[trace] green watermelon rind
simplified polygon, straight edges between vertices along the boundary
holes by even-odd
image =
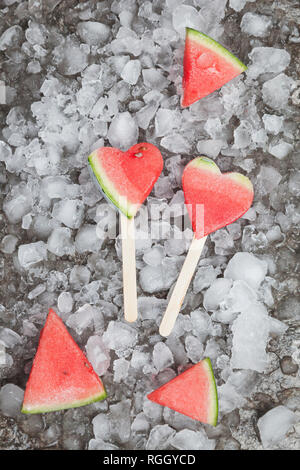
[[[217,174],[222,174],[219,168],[214,161],[206,157],[201,156],[194,159],[188,164],[189,166],[197,169],[210,171]],[[254,191],[252,183],[248,177],[240,173],[236,172],[229,172],[222,175],[229,178],[238,184],[249,190],[252,194]]]
[[[201,45],[205,45],[205,46],[213,51],[217,54],[222,56],[235,66],[242,72],[247,70],[247,66],[240,61],[237,57],[216,41],[210,37],[203,33],[192,28],[186,27],[186,34],[188,38],[198,41]]]
[[[226,175],[238,184],[245,187],[246,188],[251,192],[255,192],[254,191],[252,183],[249,178],[244,175],[240,173],[234,172],[229,172],[231,173],[227,173]]]
[[[130,203],[126,197],[119,195],[113,183],[109,179],[106,175],[104,170],[99,161],[95,152],[88,157],[89,164],[102,190],[108,199],[129,219],[135,216],[138,209],[139,205]]]
[[[99,401],[106,400],[107,394],[104,388],[100,394],[94,395],[83,400],[76,401],[72,402],[46,406],[45,405],[41,406],[27,408],[23,405],[21,412],[24,414],[34,414],[58,411],[66,409],[75,408],[83,406]]]
[[[209,414],[209,424],[213,425],[211,426],[215,426],[217,425],[218,415],[218,397],[216,384],[212,366],[210,358],[206,358],[202,361],[206,366],[209,377],[210,389],[210,396],[211,402]]]
[[[207,157],[202,156],[200,157],[196,157],[188,164],[192,167],[205,170],[210,171],[214,173],[220,174],[221,172],[219,168],[215,162],[209,158]]]

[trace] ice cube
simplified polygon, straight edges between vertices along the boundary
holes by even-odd
[[[274,156],[280,160],[286,157],[291,153],[293,149],[293,145],[281,139],[275,144],[270,143],[268,150],[270,154]]]
[[[208,335],[211,334],[212,330],[212,322],[210,316],[205,312],[199,309],[191,312],[191,316],[192,330],[193,335],[200,339],[201,342],[204,342]]]
[[[18,184],[20,185],[15,185],[10,193],[5,197],[3,204],[3,210],[7,218],[10,223],[15,224],[21,221],[22,217],[31,210],[32,204],[32,195],[30,189],[24,183]]]
[[[204,430],[200,429],[199,431],[193,431],[188,429],[184,429],[178,432],[174,436],[171,441],[171,445],[176,449],[181,450],[214,450],[215,446],[215,441],[212,439],[208,439],[206,435]]]
[[[125,82],[130,84],[131,85],[135,85],[137,82],[140,75],[141,69],[141,64],[139,60],[131,60],[126,63],[121,73],[121,77]]]
[[[29,269],[33,265],[37,263],[47,259],[47,246],[44,242],[40,241],[38,242],[32,243],[19,246],[18,251],[18,259],[21,266],[25,269]]]
[[[187,5],[179,5],[173,12],[172,16],[173,28],[177,31],[181,38],[184,38],[186,33],[186,27],[192,28],[202,32],[205,28],[205,20],[200,12],[197,11],[194,7]]]
[[[187,353],[187,357],[194,363],[198,362],[202,359],[203,355],[203,350],[204,352],[203,346],[200,340],[194,336],[192,335],[188,335],[185,340],[185,348]]]
[[[110,423],[107,414],[101,413],[100,413],[94,417],[92,421],[93,428],[93,432],[96,439],[104,439],[109,440],[111,436],[110,427]]]
[[[28,320],[24,319],[26,320],[23,320],[23,334],[26,336],[33,337],[37,336],[38,332],[38,331],[34,324]]]
[[[157,245],[146,251],[143,257],[144,262],[148,265],[151,266],[156,266],[160,265],[162,261],[165,254],[164,249],[164,248],[158,245]]]
[[[143,69],[142,73],[143,79],[145,86],[153,90],[161,91],[167,87],[169,83],[169,80],[163,75],[162,71],[159,70],[154,68],[151,68],[147,69]]]
[[[281,440],[283,440],[289,430],[297,421],[295,413],[286,407],[281,405],[270,410],[266,413],[260,418],[259,418],[257,423],[261,438],[264,448],[271,448],[280,443]]]
[[[79,228],[82,223],[84,216],[84,205],[81,200],[77,199],[71,200],[63,200],[55,203],[53,207],[52,216],[70,228]]]
[[[93,335],[95,336],[90,336],[85,347],[88,359],[91,363],[96,373],[100,376],[105,374],[108,369],[110,365],[110,354],[103,341],[101,337],[97,335]]]
[[[229,413],[237,408],[241,408],[246,403],[246,399],[239,394],[236,390],[233,385],[227,382],[218,387],[218,395],[219,409],[221,413],[225,414]]]
[[[230,0],[229,3],[230,7],[236,11],[238,12],[242,10],[245,6],[247,2],[253,2],[256,0]]]
[[[18,47],[20,44],[22,40],[24,35],[23,30],[19,25],[14,25],[7,29],[3,32],[0,38],[0,51],[4,51],[8,49]]]
[[[12,254],[15,250],[16,246],[18,242],[18,238],[14,235],[8,234],[3,237],[0,244],[0,251],[7,254]]]
[[[154,320],[160,316],[163,312],[166,307],[166,300],[164,299],[159,299],[155,297],[151,296],[152,297],[144,297],[140,296],[138,299],[138,307],[140,314],[141,312],[141,317],[143,320],[146,319]]]
[[[130,362],[123,358],[122,358],[115,360],[113,365],[114,375],[114,382],[119,383],[125,380],[128,375],[129,368],[130,366]]]
[[[173,283],[176,279],[178,274],[178,268],[177,264],[176,259],[170,258],[165,258],[162,263],[158,266],[146,266],[141,269],[139,278],[140,284],[144,292],[153,293],[158,292],[169,289]]]
[[[189,153],[190,149],[190,144],[187,139],[180,134],[178,133],[173,133],[170,135],[166,136],[161,139],[160,145],[165,148],[171,152],[176,153]]]
[[[119,447],[110,443],[106,442],[102,439],[91,439],[89,442],[88,449],[91,450],[109,451],[112,450],[112,451],[119,450]]]
[[[69,313],[72,311],[73,305],[73,300],[72,296],[70,292],[62,292],[58,297],[58,301],[57,299],[58,305],[58,309],[63,313]]]
[[[136,433],[147,433],[149,430],[150,425],[145,416],[144,413],[139,413],[133,421],[131,428],[132,431]]]
[[[244,310],[234,321],[232,325],[233,338],[232,343],[232,350],[231,367],[239,369],[248,369],[255,370],[262,373],[266,368],[268,362],[268,358],[266,352],[266,347],[270,330],[269,320],[264,307],[258,303],[253,303],[249,308]]]
[[[157,425],[151,429],[148,440],[146,444],[146,450],[163,450],[167,449],[170,444],[172,439],[175,435],[176,431],[166,424],[162,425]]]
[[[118,442],[123,443],[127,442],[130,437],[131,427],[131,420],[130,416],[131,400],[126,399],[110,406],[109,414],[112,438]]]
[[[225,270],[224,275],[225,278],[235,280],[242,280],[249,284],[254,290],[257,290],[260,285],[264,279],[267,273],[268,266],[266,261],[260,259],[250,253],[244,252],[239,252],[234,255],[229,262]]]
[[[295,83],[292,79],[283,73],[281,73],[274,78],[267,81],[263,84],[262,90],[262,94],[264,103],[273,109],[278,110],[284,110],[287,106],[291,91],[294,89]]]
[[[79,229],[75,238],[75,247],[77,252],[82,253],[89,252],[93,252],[97,253],[101,249],[104,239],[100,239],[97,233],[98,231],[96,225],[86,224]]]
[[[96,46],[100,47],[102,44],[106,42],[109,36],[110,32],[110,28],[105,24],[99,22],[91,21],[84,21],[77,24],[77,32],[82,40],[84,42],[92,46]]]
[[[6,350],[4,342],[3,343],[0,339],[0,368],[8,366],[7,365],[7,357]]]
[[[53,52],[53,60],[59,71],[63,75],[69,76],[77,74],[81,72],[87,67],[88,63],[88,51],[89,47],[85,44],[79,45],[77,41],[73,37],[69,36],[66,40],[60,42],[59,46],[56,46]]]
[[[108,327],[103,336],[103,340],[108,348],[116,351],[117,355],[121,356],[125,355],[132,349],[133,349],[137,342],[137,333],[136,329],[128,324],[118,321],[110,321]]]
[[[130,364],[133,368],[138,370],[142,370],[145,365],[149,363],[150,354],[136,349],[133,352]]]
[[[174,361],[173,356],[170,350],[166,345],[166,344],[162,342],[159,342],[155,344],[153,351],[153,361],[155,368],[159,371],[163,370],[172,365]]]
[[[228,293],[231,287],[232,283],[231,279],[217,278],[211,285],[204,294],[203,303],[204,308],[208,311],[212,311],[218,308]]]
[[[13,384],[8,383],[3,386],[0,391],[0,409],[4,416],[7,416],[13,418],[17,418],[20,413],[24,395],[24,391],[19,387]]]
[[[0,340],[5,346],[6,347],[12,349],[17,345],[22,343],[22,340],[18,333],[17,333],[9,328],[4,327],[0,327]]]
[[[252,12],[246,12],[243,16],[241,23],[241,28],[242,32],[252,36],[259,37],[265,37],[267,36],[272,25],[272,21],[271,18],[264,15],[260,15]]]
[[[164,136],[172,131],[172,130],[180,127],[181,119],[181,115],[177,110],[173,110],[162,108],[160,108],[156,114],[155,121],[155,134],[157,137]]]
[[[138,127],[135,119],[131,115],[128,111],[121,113],[117,114],[113,119],[110,125],[108,132],[108,139],[111,145],[122,150],[126,150],[137,142],[138,138]]]
[[[277,188],[282,178],[281,174],[273,167],[268,166],[261,166],[260,170],[257,176],[257,192],[264,196],[265,195],[272,192],[275,188]]]
[[[264,125],[265,128],[268,133],[276,135],[282,131],[284,119],[282,116],[272,115],[268,114],[264,114],[262,118]]]
[[[277,74],[285,70],[288,66],[291,58],[289,53],[284,49],[279,49],[272,47],[254,47],[250,53],[249,56],[252,62],[248,69],[248,76],[253,79],[258,78],[261,74],[266,73],[275,73]]]
[[[65,227],[59,227],[54,229],[48,239],[47,244],[47,249],[51,252],[57,256],[61,256],[68,255],[74,256],[75,252],[75,249],[73,241],[71,237],[72,233],[70,229]]]
[[[240,312],[246,308],[250,307],[251,304],[257,300],[257,295],[255,291],[251,288],[249,284],[242,280],[238,280],[233,282],[233,284],[228,294],[225,298],[222,306],[234,313]]]
[[[83,266],[75,265],[72,269],[70,273],[70,283],[75,289],[79,289],[82,288],[80,287],[89,283],[91,274],[89,270],[86,266]]]
[[[197,146],[197,150],[201,155],[205,155],[211,158],[214,158],[218,156],[222,147],[224,146],[224,142],[223,141],[219,139],[213,140],[214,139],[210,139],[208,140],[202,140],[198,142]]]
[[[10,147],[6,142],[0,141],[0,161],[6,162],[10,160],[12,157],[12,151]]]
[[[242,149],[243,149],[249,146],[251,142],[251,131],[252,131],[251,127],[248,122],[243,120],[240,124],[234,131],[234,143],[233,148]]]
[[[136,114],[136,119],[139,127],[146,130],[149,126],[152,119],[155,115],[156,112],[159,105],[160,104],[156,103],[150,102],[150,103],[140,109]]]

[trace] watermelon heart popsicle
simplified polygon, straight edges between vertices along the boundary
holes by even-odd
[[[172,330],[195,270],[207,237],[211,233],[233,222],[243,215],[251,206],[253,199],[253,185],[247,177],[239,173],[234,172],[222,174],[219,168],[211,159],[204,157],[198,157],[193,160],[185,167],[182,179],[185,201],[192,224],[194,235],[192,242],[160,326],[160,334],[167,337]]]
[[[160,151],[153,145],[149,143],[141,143],[135,145],[125,152],[115,148],[103,147],[96,150],[88,157],[89,164],[93,174],[101,190],[109,201],[120,211],[121,224],[123,274],[124,314],[127,321],[132,322],[137,319],[136,267],[135,258],[135,241],[134,218],[138,210],[151,191],[154,185],[161,173],[163,168],[163,160]]]

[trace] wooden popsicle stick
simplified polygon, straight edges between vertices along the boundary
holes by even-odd
[[[203,249],[207,236],[200,239],[198,239],[194,236],[187,255],[173,291],[171,297],[159,328],[159,331],[162,336],[168,336],[171,332],[174,326],[177,317],[194,273]]]
[[[121,220],[121,228],[122,250],[123,278],[124,313],[125,320],[129,322],[133,322],[137,320],[137,297],[136,274],[135,245],[135,233],[134,218],[129,219],[122,213],[120,214]]]

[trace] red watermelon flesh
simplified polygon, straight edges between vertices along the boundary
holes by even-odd
[[[239,173],[234,172],[222,174],[216,164],[210,159],[206,157],[197,157],[186,166],[183,173],[182,181],[185,201],[195,235],[199,239],[233,222],[243,215],[251,206],[253,199],[253,187],[251,181],[245,176]]]
[[[223,86],[226,83],[246,70],[247,68],[242,62],[217,42],[205,34],[190,28],[186,28],[186,36],[184,58],[183,64],[184,68],[183,79],[183,91],[182,106],[186,107],[206,96]]]
[[[154,145],[147,143],[141,143],[135,145],[125,152],[115,148],[103,147],[96,150],[88,157],[90,166],[102,190],[110,201],[114,203],[128,218],[134,217],[139,208],[151,191],[163,168],[163,160],[160,151]]]
[[[82,406],[106,398],[106,392],[101,381],[84,354],[75,342],[67,330],[59,316],[51,309],[50,310],[45,325],[41,333],[38,347],[26,387],[22,409],[22,413],[40,413]]]
[[[218,399],[215,381],[211,363],[209,358],[206,358],[190,368],[170,381],[148,395],[148,399],[161,405],[167,407],[201,422],[213,425],[217,425],[218,413]]]

